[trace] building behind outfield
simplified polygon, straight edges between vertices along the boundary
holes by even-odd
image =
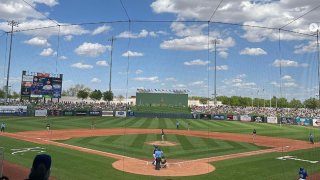
[[[184,93],[157,93],[141,92],[137,92],[136,95],[136,105],[141,106],[160,106],[179,107],[188,107],[188,94]]]

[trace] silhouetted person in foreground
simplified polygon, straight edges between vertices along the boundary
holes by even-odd
[[[30,174],[29,173],[29,178],[26,180],[48,180],[50,175],[51,161],[51,156],[50,156],[46,154],[38,154],[34,159]]]

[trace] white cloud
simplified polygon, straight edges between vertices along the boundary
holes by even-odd
[[[93,66],[88,64],[84,64],[80,62],[73,64],[70,66],[75,68],[82,69],[92,69],[93,67]]]
[[[223,2],[216,12],[212,20],[213,21],[218,21],[257,26],[262,26],[278,28],[282,27],[296,18],[308,12],[314,8],[314,4],[318,4],[318,0],[309,0],[303,3],[298,0],[283,0],[253,1],[245,0],[241,1],[225,0]],[[215,9],[220,1],[204,0],[199,1],[189,0],[156,0],[151,5],[151,7],[155,13],[170,13],[176,15],[177,19],[190,20],[199,20],[208,21],[213,9]],[[278,32],[277,30],[257,28],[246,26],[242,28],[245,30],[243,37],[250,41],[257,42],[267,40],[278,40]],[[317,11],[312,11],[306,16],[302,17],[284,28],[304,33],[310,33],[308,27],[310,23],[318,22],[318,15]],[[293,33],[282,32],[281,39],[284,40],[292,40],[307,39],[311,37],[297,35]]]
[[[280,65],[283,67],[307,67],[310,66],[306,63],[301,63],[301,64],[295,61],[282,59],[281,60],[277,59],[272,63],[272,66],[276,67],[280,67]]]
[[[59,59],[64,60],[69,59],[65,56],[60,56]]]
[[[173,82],[177,82],[176,78],[172,77],[169,77],[164,80],[166,81]]]
[[[74,50],[78,55],[83,55],[91,57],[96,57],[102,54],[107,50],[110,49],[110,46],[106,45],[104,45],[97,43],[92,43],[84,42],[84,43]]]
[[[101,83],[101,80],[95,77],[91,79],[91,82],[94,83]]]
[[[201,35],[197,36],[188,36],[183,38],[177,39],[173,39],[164,41],[160,44],[160,48],[165,49],[185,50],[192,51],[203,50],[207,50],[208,48],[208,37],[205,35]],[[235,44],[235,40],[231,37],[230,37],[223,39],[219,39],[220,42],[221,43],[217,44],[217,49],[218,47],[220,51],[224,51],[228,48],[233,47]],[[213,49],[213,45],[211,42],[209,45],[209,49]],[[209,41],[215,40],[214,39],[214,38],[210,36]]]
[[[39,54],[42,56],[51,56],[56,54],[56,52],[52,49],[50,48],[46,48],[48,49],[43,49],[43,51]]]
[[[50,20],[40,20],[36,19],[34,20],[24,21],[19,24],[19,26],[14,28],[14,30],[16,30],[35,29],[31,31],[23,31],[20,33],[27,35],[42,37],[58,36],[58,35],[62,36],[71,35],[83,35],[89,33],[90,31],[83,29],[81,26],[77,25],[67,26],[70,24],[62,23],[58,23],[62,26],[60,26],[60,30],[59,32],[59,27],[53,22]],[[0,25],[0,30],[7,31],[11,31],[10,26],[7,25],[7,22],[1,22]],[[45,28],[41,29],[41,27],[51,27],[49,28]]]
[[[96,64],[98,66],[108,66],[110,65],[106,62],[108,61],[102,60],[101,61],[97,61]]]
[[[210,61],[205,61],[198,59],[195,60],[184,62],[184,65],[190,66],[197,65],[204,66],[208,64],[209,62]]]
[[[173,32],[175,32],[176,35],[180,37],[195,36],[199,36],[204,34],[202,32],[203,28],[204,28],[208,26],[207,24],[195,25],[186,26],[184,23],[180,22],[173,22],[170,27]]]
[[[220,66],[216,66],[216,70],[219,71],[224,71],[229,69],[228,65],[222,65]]]
[[[216,66],[216,70],[219,71],[224,71],[229,69],[229,66],[227,65],[222,65],[220,66]],[[212,67],[210,67],[209,70],[213,70],[214,72],[214,66]]]
[[[184,84],[176,84],[171,86],[174,88],[184,88],[188,87]]]
[[[143,72],[143,71],[139,69],[134,72],[137,74],[142,74]]]
[[[240,74],[235,77],[230,79],[226,79],[222,81],[227,85],[232,88],[232,87],[247,89],[255,89],[256,87],[256,83],[254,82],[248,82],[246,79],[247,75],[245,74]]]
[[[43,18],[43,16],[42,15],[27,4],[26,3],[22,1],[2,0],[1,0],[0,7],[0,19],[5,20],[12,20],[21,21],[25,20],[29,18]],[[47,6],[52,7],[58,4],[58,0],[28,0],[28,3],[32,5],[31,6],[36,7],[38,4],[42,4]]]
[[[243,55],[248,55],[252,56],[265,55],[267,54],[267,52],[260,48],[246,48],[242,50],[241,50],[240,54]]]
[[[71,35],[66,35],[64,38],[65,41],[71,41],[73,38],[73,36]]]
[[[281,79],[288,81],[296,81],[289,75],[284,75]]]
[[[228,52],[222,51],[217,54],[222,58],[226,59],[228,56]]]
[[[286,82],[285,81],[284,86],[289,88],[294,87],[299,87],[297,86],[299,85],[294,82]]]
[[[120,38],[134,38],[132,39],[140,38],[144,38],[148,36],[149,32],[147,30],[143,29],[140,33],[134,33],[127,31],[125,31],[121,33],[116,37]]]
[[[201,86],[205,85],[204,81],[197,81],[189,83],[189,86]]]
[[[50,46],[50,43],[48,43],[47,39],[40,37],[35,37],[29,40],[23,42],[30,45],[41,46]]]
[[[309,41],[307,45],[306,44],[302,44],[294,46],[294,53],[297,54],[309,53],[316,52],[317,50],[317,45],[315,41]]]
[[[133,79],[136,81],[140,81],[151,82],[155,83],[153,82],[159,82],[159,80],[158,76],[153,76],[151,77],[137,77]]]
[[[92,33],[92,35],[95,35],[100,34],[106,32],[108,32],[111,28],[111,26],[103,25],[104,26],[97,27]]]
[[[142,56],[145,54],[138,52],[126,51],[128,52],[123,53],[122,56],[125,57],[129,57],[127,56],[134,57]]]

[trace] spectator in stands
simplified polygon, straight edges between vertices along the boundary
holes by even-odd
[[[27,180],[48,180],[50,175],[51,163],[51,156],[46,154],[38,154],[34,159],[33,164],[31,170],[31,171]]]

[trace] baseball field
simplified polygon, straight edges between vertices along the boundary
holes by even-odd
[[[18,174],[9,171],[16,167],[22,176],[27,174],[31,166],[34,156],[39,153],[49,153],[53,159],[51,171],[51,176],[55,179],[67,180],[72,179],[172,179],[259,179],[297,179],[299,167],[304,167],[311,176],[320,172],[319,162],[320,158],[319,129],[312,127],[289,125],[277,125],[261,123],[246,123],[235,121],[215,121],[178,119],[139,118],[76,117],[1,117],[0,122],[5,122],[7,126],[5,133],[0,134],[0,147],[4,147],[4,173],[13,176]],[[159,144],[168,161],[168,167],[156,172],[151,164],[154,144]],[[308,138],[311,132],[315,135],[316,144],[310,144]],[[165,133],[165,141],[161,142],[161,128]],[[253,140],[252,133],[253,128],[257,130],[257,135]],[[51,123],[51,131],[46,130],[46,123]],[[180,122],[179,129],[176,129],[176,120]],[[93,121],[95,125],[93,130],[91,126]]]

